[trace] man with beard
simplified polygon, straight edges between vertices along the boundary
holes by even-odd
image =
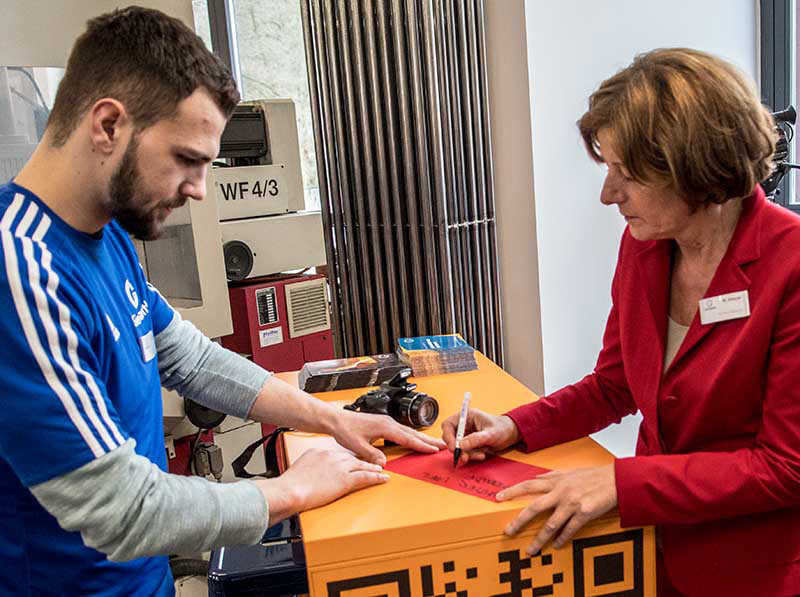
[[[0,579],[0,595],[168,595],[174,593],[166,553],[203,551],[226,544],[257,543],[268,526],[300,510],[317,507],[354,490],[388,480],[381,470],[385,456],[370,443],[381,436],[419,451],[437,451],[442,443],[385,418],[339,410],[279,381],[264,370],[211,342],[178,315],[146,280],[127,233],[142,239],[157,238],[170,211],[190,199],[203,200],[206,168],[218,151],[221,132],[239,98],[228,72],[187,27],[160,12],[133,7],[94,18],[74,45],[43,139],[14,181],[0,188],[0,241],[4,263],[0,276],[0,305],[3,309],[0,366],[4,387],[0,427],[0,550],[4,571]],[[349,451],[306,453],[279,478],[221,485],[166,473],[160,392],[162,385],[215,409],[241,417],[330,434]]]

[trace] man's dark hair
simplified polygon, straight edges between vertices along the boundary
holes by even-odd
[[[173,115],[179,102],[189,96],[199,87],[205,87],[227,119],[240,99],[229,70],[205,46],[202,40],[182,22],[159,11],[132,6],[102,15],[88,21],[86,30],[75,42],[48,121],[52,134],[52,144],[57,147],[63,145],[77,126],[80,119],[95,102],[106,96],[121,101],[132,118],[138,132],[162,119]]]

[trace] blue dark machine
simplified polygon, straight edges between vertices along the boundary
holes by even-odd
[[[228,546],[213,551],[209,562],[208,581],[208,597],[294,597],[309,593],[306,572],[306,563],[298,517],[294,516],[268,529],[258,546]]]

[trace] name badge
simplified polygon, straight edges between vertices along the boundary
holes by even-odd
[[[749,295],[747,290],[740,291],[701,299],[699,303],[700,320],[703,325],[740,318],[748,317],[750,314]]]
[[[155,357],[156,351],[153,332],[151,331],[139,337],[139,341],[144,362],[147,363]]]

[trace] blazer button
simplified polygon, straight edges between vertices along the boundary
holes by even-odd
[[[675,396],[673,395],[669,395],[665,397],[665,400],[671,402],[677,401],[679,399]]]

